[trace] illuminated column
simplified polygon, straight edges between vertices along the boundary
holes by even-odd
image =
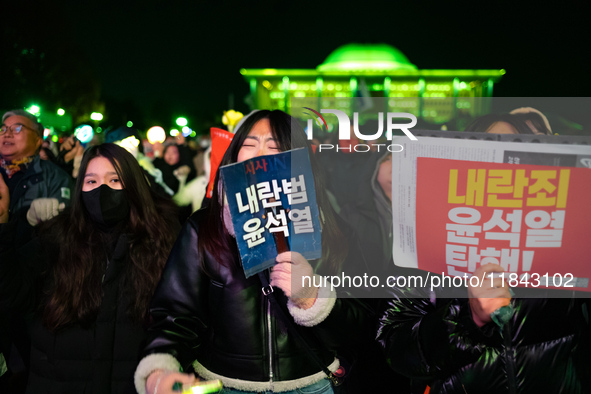
[[[424,78],[420,78],[419,81],[419,97],[423,97],[425,90],[425,80]]]
[[[317,93],[318,97],[322,97],[323,85],[323,78],[321,77],[317,77],[316,80]]]
[[[389,94],[391,86],[391,78],[389,77],[385,77],[384,80],[384,89],[383,89],[385,101],[384,99],[384,106],[383,110],[385,113],[389,112]]]
[[[457,77],[453,79],[453,97],[457,97],[459,93],[460,84],[459,79]]]
[[[418,94],[419,98],[419,107],[418,109],[419,113],[419,117],[422,118],[423,116],[423,110],[424,106],[423,97],[425,90],[425,79],[423,78],[419,78],[419,90]]]
[[[355,92],[357,89],[358,84],[357,79],[358,78],[352,77],[351,76],[350,81],[351,97],[355,97]]]
[[[493,81],[492,79],[488,79],[487,88],[486,97],[492,97],[493,95]]]
[[[321,77],[317,77],[316,80],[317,95],[318,99],[318,103],[317,104],[319,109],[322,108],[321,101],[322,94],[323,88],[323,78]]]
[[[457,77],[453,79],[452,87],[453,85],[453,117],[457,119],[457,100],[459,93],[460,86],[459,77],[458,79]]]
[[[284,111],[289,114],[288,110],[289,90],[289,86],[290,82],[289,77],[285,76],[282,79],[283,84],[284,100]]]
[[[253,99],[254,103],[254,108],[257,109],[258,109],[258,102],[259,102],[257,94],[257,82],[256,78],[251,78],[249,82],[250,84],[250,89],[251,95]]]

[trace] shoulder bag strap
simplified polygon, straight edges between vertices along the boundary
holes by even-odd
[[[258,275],[263,286],[262,291],[265,296],[269,299],[271,305],[273,305],[274,310],[279,319],[283,321],[291,335],[292,335],[298,344],[305,350],[308,355],[321,370],[325,373],[332,384],[336,386],[340,385],[342,381],[328,369],[310,347],[294,325],[279,305],[277,300],[274,295],[274,290],[269,281],[263,272],[259,272]]]

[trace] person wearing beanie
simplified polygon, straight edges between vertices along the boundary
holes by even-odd
[[[548,135],[552,135],[552,131],[551,127],[547,118],[543,113],[536,109],[531,107],[523,107],[511,111],[510,114],[524,121],[532,131],[535,134]]]

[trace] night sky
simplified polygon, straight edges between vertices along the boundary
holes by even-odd
[[[248,111],[243,99],[248,92],[248,85],[239,73],[240,68],[315,68],[338,46],[349,43],[387,43],[399,49],[420,69],[506,69],[507,73],[495,87],[494,96],[561,97],[589,96],[589,25],[584,1],[574,3],[556,2],[551,10],[542,5],[516,8],[515,2],[496,2],[481,6],[454,2],[453,8],[440,2],[406,2],[242,1],[197,2],[167,0],[163,1],[68,1],[10,4],[9,15],[3,14],[3,24],[19,29],[31,28],[36,32],[27,38],[34,41],[41,33],[46,41],[62,39],[77,47],[100,86],[100,98],[109,105],[124,105],[138,109],[147,122],[178,114],[185,114],[200,121],[215,120],[228,106],[229,95],[233,93],[236,110]],[[4,45],[11,38],[4,34]],[[14,103],[15,108],[27,103]]]

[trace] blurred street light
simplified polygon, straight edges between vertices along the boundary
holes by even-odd
[[[187,126],[188,122],[186,118],[182,117],[180,117],[176,119],[176,124],[181,127],[186,126]]]
[[[103,119],[103,115],[102,114],[97,112],[94,112],[90,114],[90,119],[96,121],[101,121]]]
[[[40,107],[36,105],[32,105],[28,108],[26,108],[26,111],[34,115],[39,115],[40,111]]]
[[[166,139],[166,135],[165,131],[162,127],[158,126],[154,126],[147,131],[147,137],[150,144],[155,144],[153,143],[158,142],[163,143]]]
[[[61,108],[60,107],[57,111],[57,113],[59,116],[63,116],[65,114],[65,110]]]

